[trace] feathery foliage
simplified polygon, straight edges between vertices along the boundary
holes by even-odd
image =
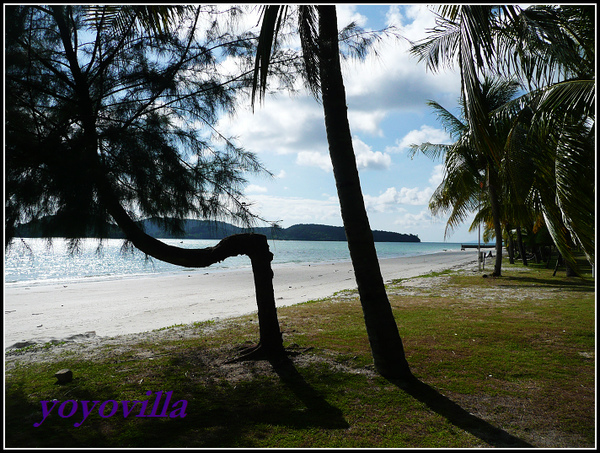
[[[70,236],[76,238],[95,228],[94,234],[101,236],[110,217],[100,201],[88,156],[82,151],[81,143],[86,140],[84,122],[92,122],[97,134],[97,156],[101,163],[103,174],[121,203],[134,218],[152,217],[171,218],[170,226],[177,231],[179,220],[185,218],[225,218],[243,223],[251,222],[254,217],[242,199],[246,172],[267,173],[254,155],[244,150],[214,128],[221,113],[234,111],[236,96],[250,85],[250,71],[232,79],[221,75],[217,68],[223,54],[250,57],[253,36],[232,37],[227,33],[217,33],[214,8],[204,6],[192,8],[157,6],[55,6],[51,8],[29,5],[7,7],[6,60],[6,229],[8,241],[15,224],[51,214],[70,228]],[[81,117],[77,106],[89,101],[89,117]],[[214,22],[208,28],[200,26],[200,18],[208,17]],[[89,100],[76,88],[83,86],[91,93]]]

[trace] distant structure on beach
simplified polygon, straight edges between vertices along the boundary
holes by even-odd
[[[242,228],[224,222],[201,220],[184,220],[183,225],[184,235],[179,235],[171,233],[164,228],[154,219],[147,219],[140,222],[146,233],[156,238],[199,239],[220,239],[235,234],[251,232],[263,234],[269,239],[311,241],[346,241],[345,231],[343,227],[314,224],[300,224],[291,226],[287,228],[273,227]],[[39,221],[31,222],[18,227],[16,237],[62,237],[66,236],[60,225],[52,222],[52,218],[48,217]],[[410,242],[417,243],[421,242],[417,235],[375,230],[373,230],[374,242]],[[111,238],[124,238],[122,232],[115,226],[111,226],[109,236]]]

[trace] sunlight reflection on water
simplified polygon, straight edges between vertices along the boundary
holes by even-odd
[[[191,269],[173,265],[150,258],[138,250],[123,250],[123,241],[118,239],[110,239],[100,242],[95,239],[84,239],[76,253],[69,254],[66,239],[56,238],[50,243],[43,239],[33,238],[22,239],[16,238],[13,244],[5,253],[5,283],[10,285],[23,284],[64,282],[82,279],[108,279],[132,277],[139,275],[191,272],[198,269]],[[279,241],[269,240],[269,246],[274,255],[273,264],[295,264],[346,261],[350,259],[346,242],[330,241]],[[452,243],[403,243],[381,242],[376,244],[379,259],[416,255],[439,252],[446,250],[460,250],[460,244]],[[213,272],[229,269],[250,268],[250,260],[245,256],[237,256],[203,269],[202,272]],[[203,248],[216,245],[219,240],[184,239],[162,239],[167,244],[188,248]]]

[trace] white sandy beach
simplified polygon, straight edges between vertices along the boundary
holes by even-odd
[[[181,275],[155,276],[65,284],[4,287],[4,348],[21,347],[29,344],[82,339],[92,336],[110,336],[143,332],[173,325],[231,317],[256,312],[256,307],[252,271],[249,269],[208,273],[198,269]],[[341,290],[357,288],[350,262],[312,265],[288,265],[274,266],[274,289],[277,306],[286,306],[330,296]],[[441,253],[409,257],[379,260],[385,282],[400,278],[408,278],[450,268],[461,268],[476,264],[476,251],[450,251]]]

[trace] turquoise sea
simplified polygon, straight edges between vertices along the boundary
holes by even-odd
[[[213,272],[250,267],[250,260],[245,255],[229,258],[208,268],[192,269],[176,266],[147,257],[138,250],[123,250],[123,241],[116,239],[103,240],[101,244],[97,239],[82,239],[80,249],[74,254],[68,253],[66,240],[57,238],[50,243],[43,239],[20,239],[16,238],[9,249],[5,251],[4,281],[6,285],[22,285],[62,283],[84,280],[117,279],[153,274],[169,274],[197,272]],[[274,256],[273,265],[302,264],[349,261],[350,258],[346,242],[312,241],[292,241],[270,240],[269,245]],[[460,250],[460,243],[432,242],[410,243],[378,242],[376,248],[380,259],[428,254],[450,250]],[[164,243],[189,248],[201,248],[214,246],[219,240],[177,239],[162,239]]]

